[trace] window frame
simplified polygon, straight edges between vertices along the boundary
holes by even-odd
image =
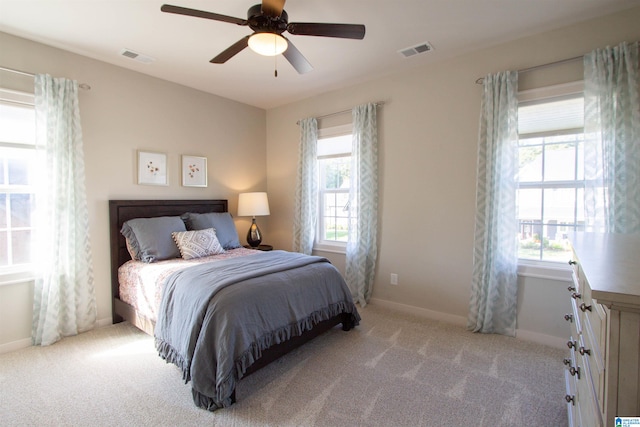
[[[316,234],[314,241],[313,249],[319,251],[342,254],[346,254],[346,249],[347,243],[338,241],[321,239],[320,237],[324,235],[324,216],[323,214],[324,210],[323,197],[326,192],[320,188],[320,171],[318,167],[318,198]],[[353,133],[353,128],[352,124],[345,124],[318,129],[318,143],[323,139],[334,137],[352,135]],[[319,165],[320,160],[328,158],[351,158],[351,151],[348,156],[344,155],[322,156],[317,156],[316,159]],[[349,190],[331,191],[329,193],[347,193],[348,195]],[[351,218],[349,217],[349,226],[351,223]]]
[[[571,266],[567,263],[557,261],[522,258],[518,258],[518,275],[520,276],[562,281],[570,281],[572,272]],[[532,89],[518,92],[518,106],[549,101],[577,96],[584,96],[584,81],[576,81],[568,83]],[[544,188],[558,188],[565,187],[574,181],[561,181],[545,182],[543,177],[542,184]],[[532,183],[519,183],[518,188],[541,188]],[[565,134],[572,130],[562,130],[553,132],[556,135]],[[535,134],[525,134],[529,138]],[[573,184],[569,188],[577,188]],[[518,138],[520,141],[520,134]]]
[[[30,263],[12,265],[4,266],[0,266],[0,286],[27,282],[35,279],[35,266],[32,259]],[[34,94],[2,88],[0,88],[0,103],[35,109],[35,105]],[[36,142],[30,143],[29,144],[3,141],[0,140],[0,148],[35,151],[36,147]],[[31,190],[29,194],[35,194],[35,190],[34,185],[20,186],[3,186],[2,192],[21,194],[25,192],[24,190]],[[27,228],[34,230],[34,224]],[[15,228],[26,228],[24,227],[12,227]]]

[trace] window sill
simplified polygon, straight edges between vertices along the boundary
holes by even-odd
[[[564,265],[560,263],[526,260],[521,259],[518,263],[518,276],[525,277],[530,277],[550,280],[565,281],[572,281],[572,269],[570,265]]]
[[[30,282],[35,280],[36,276],[33,270],[27,267],[28,268],[16,269],[12,269],[0,270],[0,286],[7,285]]]
[[[344,255],[346,254],[346,245],[334,244],[315,244],[313,247],[313,251],[329,253],[341,254]]]

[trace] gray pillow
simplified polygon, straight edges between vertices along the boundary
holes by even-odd
[[[186,231],[185,225],[181,218],[176,216],[176,217],[139,218],[130,220],[124,223],[121,232],[127,240],[131,249],[136,256],[131,258],[149,263],[162,260],[176,258],[180,257],[180,253],[178,248],[172,237],[172,232],[177,232]]]
[[[181,217],[184,221],[188,230],[200,230],[210,228],[214,228],[218,239],[224,249],[233,249],[241,246],[235,225],[231,216],[228,212],[216,213],[206,213],[202,214],[196,213],[186,213]]]

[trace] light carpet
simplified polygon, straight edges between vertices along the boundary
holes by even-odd
[[[241,381],[237,389],[237,403],[231,407],[211,413],[193,406],[189,384],[182,383],[180,371],[157,356],[152,338],[126,322],[65,339],[49,347],[32,347],[0,355],[0,426],[157,426],[161,425],[236,426],[516,426],[558,427],[567,425],[563,377],[562,350],[502,336],[473,334],[458,326],[413,316],[370,305],[360,311],[363,319],[360,326],[349,332],[335,328]]]

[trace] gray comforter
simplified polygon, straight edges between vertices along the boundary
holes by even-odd
[[[156,345],[161,357],[182,369],[185,381],[191,380],[194,401],[197,406],[212,410],[231,405],[236,382],[241,378],[251,364],[261,356],[262,351],[311,329],[314,325],[342,313],[350,314],[352,322],[357,325],[360,319],[349,291],[340,273],[324,258],[281,251],[272,251],[190,267],[172,274],[166,281],[155,331]]]

